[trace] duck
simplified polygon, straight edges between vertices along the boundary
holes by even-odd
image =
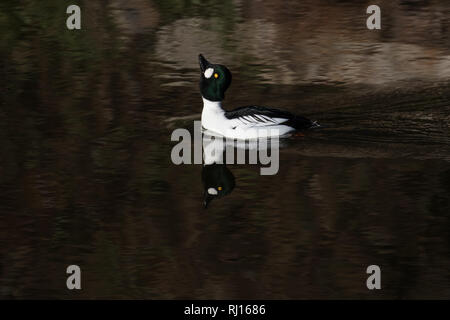
[[[303,131],[320,126],[317,123],[306,118],[287,111],[269,107],[259,106],[247,106],[239,107],[233,110],[227,111],[221,106],[225,97],[225,93],[231,84],[232,79],[232,75],[229,69],[224,65],[211,63],[201,54],[198,56],[201,74],[200,79],[200,90],[203,102],[203,108],[201,116],[201,121],[202,127],[208,131],[227,138],[243,140],[286,136],[297,131]]]

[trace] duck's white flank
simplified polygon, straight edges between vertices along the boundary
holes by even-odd
[[[220,101],[211,101],[203,97],[203,109],[201,119],[202,126],[207,129],[229,138],[238,139],[254,139],[266,137],[281,136],[286,134],[295,130],[294,128],[280,124],[287,119],[275,118],[267,118],[267,122],[252,122],[250,117],[245,117],[229,119],[225,116],[225,112]]]

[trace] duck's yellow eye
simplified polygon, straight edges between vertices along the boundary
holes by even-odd
[[[220,192],[222,189],[222,187],[219,186],[218,189]]]
[[[214,78],[218,79],[217,78],[219,77],[218,73],[214,73]]]

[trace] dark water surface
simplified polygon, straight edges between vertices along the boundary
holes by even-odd
[[[0,297],[5,298],[341,298],[450,298],[450,4],[444,1],[377,1],[382,8],[382,31],[367,31],[365,10],[370,3],[358,1],[210,1],[146,0],[76,1],[82,7],[82,31],[70,31],[65,28],[66,7],[74,1],[0,1]],[[225,100],[225,108],[257,104],[287,109],[321,122],[323,128],[283,141],[278,175],[261,177],[258,165],[228,165],[226,169],[236,182],[232,192],[203,208],[202,165],[174,165],[169,157],[174,144],[169,138],[176,127],[192,130],[194,120],[200,119],[202,104],[197,85],[199,76],[197,56],[200,52],[213,62],[226,64],[233,73],[233,82]],[[66,289],[66,266],[77,263],[82,269],[82,290],[74,292]],[[382,290],[370,291],[366,288],[366,267],[373,264],[382,267]]]

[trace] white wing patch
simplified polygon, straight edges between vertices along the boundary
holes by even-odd
[[[213,68],[209,68],[205,70],[204,74],[205,78],[208,78],[209,79],[212,75],[214,71],[214,69]]]
[[[289,119],[283,118],[271,118],[267,116],[259,114],[256,114],[252,115],[244,116],[236,118],[239,122],[236,126],[243,127],[265,126],[267,126],[276,125],[281,124],[287,121]]]

